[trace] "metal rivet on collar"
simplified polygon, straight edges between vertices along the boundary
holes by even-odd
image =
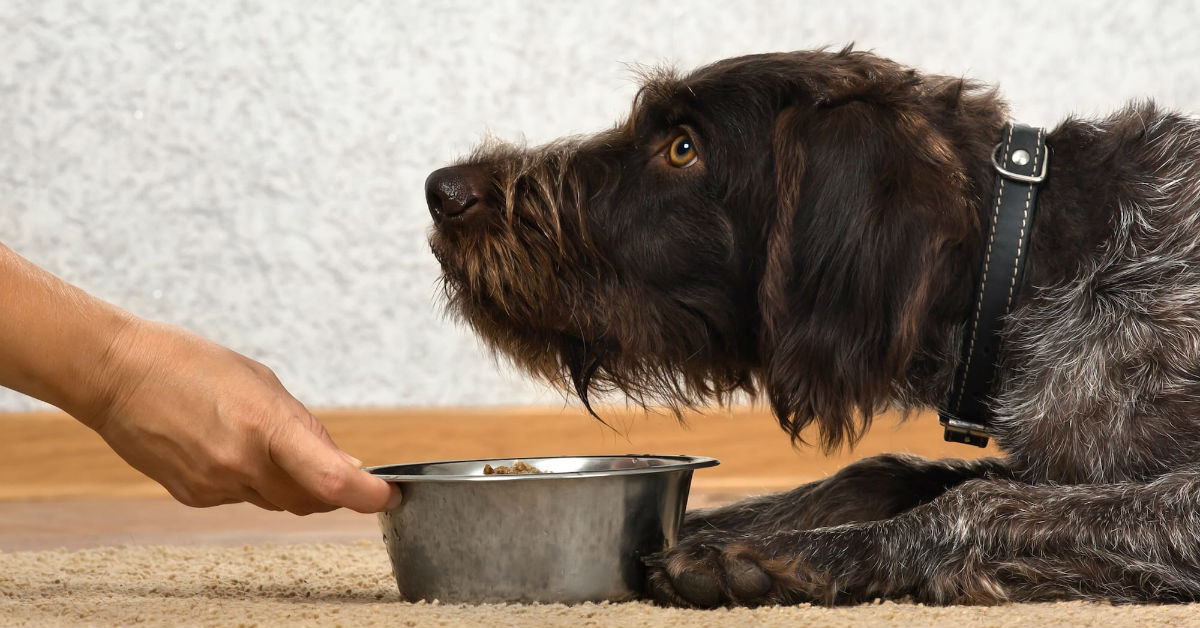
[[[1013,163],[1020,166],[1028,164],[1030,160],[1030,154],[1025,150],[1018,150],[1013,153],[1012,158]]]

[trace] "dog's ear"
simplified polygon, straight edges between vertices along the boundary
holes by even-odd
[[[902,94],[863,94],[859,97],[827,99],[786,109],[776,120],[772,141],[778,203],[767,238],[767,257],[759,298],[763,319],[761,346],[764,363],[763,384],[780,423],[799,441],[801,430],[815,420],[821,429],[820,442],[827,451],[858,441],[874,414],[887,406],[895,382],[902,377],[920,342],[928,310],[939,284],[936,274],[945,270],[948,249],[964,239],[974,223],[965,199],[966,177],[951,144]]]

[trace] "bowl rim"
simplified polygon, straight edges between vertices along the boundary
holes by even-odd
[[[637,454],[605,454],[601,455],[579,455],[541,456],[444,460],[402,463],[364,467],[363,470],[390,483],[407,482],[476,482],[532,480],[548,480],[649,474],[705,468],[719,465],[720,461],[711,457],[683,455]],[[565,458],[606,459],[629,458],[649,458],[670,460],[675,463],[666,465],[590,471],[554,472],[526,474],[455,475],[383,474],[378,471],[389,468],[460,463],[512,463],[519,460],[533,463],[543,460],[556,460]]]

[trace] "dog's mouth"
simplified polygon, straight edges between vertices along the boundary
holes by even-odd
[[[556,333],[576,333],[578,325],[574,322],[580,302],[588,292],[582,284],[585,278],[573,271],[588,267],[564,259],[561,245],[539,225],[515,212],[511,215],[492,210],[480,200],[473,205],[453,215],[436,219],[429,237],[430,250],[441,266],[441,285],[448,311],[472,324],[487,320],[486,327],[497,330],[499,326],[522,327],[529,331]]]

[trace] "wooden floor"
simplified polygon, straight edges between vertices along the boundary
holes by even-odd
[[[575,408],[480,409],[326,410],[316,412],[341,447],[370,465],[445,459],[579,454],[638,453],[708,455],[722,460],[720,467],[696,471],[690,503],[693,507],[725,502],[750,494],[785,489],[829,474],[854,459],[883,452],[906,452],[931,457],[991,455],[996,451],[944,443],[935,415],[918,415],[901,424],[895,416],[879,416],[871,432],[855,450],[828,457],[809,447],[794,448],[767,411],[743,408],[686,416],[682,426],[673,415],[621,409],[601,410],[609,428]],[[61,413],[0,414],[0,550],[128,544],[229,544],[353,540],[376,537],[374,517],[344,511],[301,518],[240,505],[196,510],[172,502],[161,487],[124,464],[97,435]]]

